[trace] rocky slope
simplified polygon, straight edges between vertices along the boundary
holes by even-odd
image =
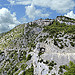
[[[41,19],[31,22],[23,24],[21,24],[16,27],[10,31],[6,33],[0,35],[0,75],[56,75],[60,75],[64,73],[65,71],[65,69],[61,69],[60,66],[62,65],[66,65],[70,62],[68,61],[75,61],[75,19],[71,19],[67,17],[63,16],[60,16],[55,19],[56,20],[52,19],[44,19],[46,20]]]

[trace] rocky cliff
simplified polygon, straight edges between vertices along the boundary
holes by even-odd
[[[56,20],[52,19],[41,19],[31,22],[23,24],[21,24],[16,27],[8,32],[5,33],[0,35],[0,75],[56,75],[54,74],[58,75],[65,74],[63,73],[67,70],[63,70],[65,69],[60,70],[60,66],[63,65],[68,65],[69,61],[71,61],[75,62],[75,20],[73,19],[68,18],[63,16],[60,16],[55,19]]]

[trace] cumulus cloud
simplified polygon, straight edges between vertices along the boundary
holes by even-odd
[[[75,5],[75,2],[72,0],[52,0],[51,5],[52,6],[50,6],[52,10],[55,10],[59,12],[59,13],[63,13],[68,12],[68,11],[73,9]]]
[[[47,7],[53,10],[57,10],[56,11],[64,13],[70,11],[68,10],[72,10],[75,6],[75,1],[73,0],[13,0],[15,1],[14,4],[18,4],[25,5],[33,4],[37,6],[43,7]],[[10,4],[12,0],[7,0],[10,1]]]
[[[26,8],[26,13],[29,18],[33,19],[33,21],[36,17],[40,18],[38,17],[44,17],[42,18],[47,17],[50,15],[48,14],[44,14],[43,15],[42,10],[38,9],[37,10],[33,4],[29,6],[24,7]]]
[[[15,4],[23,5],[27,5],[32,3],[32,0],[8,0],[6,1],[10,2],[11,5],[12,3]]]
[[[47,8],[48,8],[48,10],[50,9],[50,11],[53,10],[57,11],[58,13],[66,13],[69,12],[70,10],[73,10],[75,6],[75,1],[74,0],[6,0],[9,1],[11,5],[12,4],[12,5],[25,5],[25,15],[27,17],[28,20],[32,21],[33,20],[38,18],[45,18],[47,17],[50,16],[51,12],[49,13],[49,11],[47,11]],[[21,18],[21,22],[23,20],[23,21],[27,21],[26,18]],[[45,8],[46,9],[46,12],[44,12],[44,10],[42,8]],[[36,7],[38,7],[36,8]],[[31,20],[31,19],[33,19]],[[36,7],[35,6],[36,6]]]
[[[6,0],[9,1],[11,5],[14,5],[15,4],[15,0]]]
[[[72,10],[71,12],[70,10],[70,12],[64,15],[64,16],[68,17],[73,18],[75,19],[75,15]]]
[[[7,8],[3,8],[1,9],[0,10],[0,33],[5,32],[13,28],[20,23],[17,19],[16,16],[16,14],[15,13],[11,14],[9,10]]]
[[[33,3],[31,2],[33,1],[29,0],[24,1],[26,0],[22,1],[17,1],[16,4],[27,5]]]

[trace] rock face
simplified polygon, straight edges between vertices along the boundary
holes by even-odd
[[[31,22],[28,23],[31,25],[35,23],[37,23],[39,25],[48,25],[53,23],[53,20],[46,20],[41,19]]]
[[[55,19],[61,23],[64,23],[68,25],[75,25],[75,20],[72,19],[64,16],[59,17],[61,16],[59,16]],[[69,20],[70,20],[70,21],[69,22]]]
[[[67,70],[63,69],[60,72],[60,66],[63,65],[68,65],[69,61],[73,61],[75,64],[75,25],[73,25],[75,21],[75,20],[69,18],[63,17],[58,17],[54,20],[48,19],[42,20],[44,19],[41,19],[31,22],[20,25],[16,27],[10,31],[0,36],[0,75],[19,75],[23,74],[28,75],[50,75],[54,74],[58,75],[62,74]],[[67,24],[69,25],[66,25]]]
[[[40,43],[37,44],[37,47],[36,47],[35,52],[33,56],[35,58],[33,59],[33,64],[35,67],[34,67],[34,73],[35,75],[45,75],[48,74],[48,75],[51,75],[55,73],[56,75],[61,75],[57,73],[59,72],[59,67],[60,67],[60,65],[65,65],[68,64],[70,61],[73,61],[73,62],[75,61],[75,53],[74,52],[72,52],[72,50],[75,51],[75,47],[72,49],[72,47],[66,48],[66,49],[62,49],[61,51],[59,48],[58,48],[51,43],[50,41],[50,44]],[[49,61],[50,62],[53,61],[58,64],[53,67],[53,69],[50,71],[50,73],[49,73],[49,66],[46,64],[43,63],[44,61]],[[45,50],[44,54],[43,54],[39,57],[38,54],[40,50],[40,48],[44,48]],[[42,59],[42,62],[38,62],[38,59],[40,61]],[[69,50],[71,50],[70,52]],[[48,39],[49,40],[49,39]],[[67,51],[68,50],[68,51]]]

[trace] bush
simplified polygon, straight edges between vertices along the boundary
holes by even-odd
[[[62,43],[60,43],[61,46],[60,47],[58,46],[61,50],[64,46],[63,47]]]
[[[42,61],[43,63],[43,59],[37,61],[41,63]]]
[[[34,75],[34,68],[32,64],[31,68],[30,68],[25,71],[25,75]]]
[[[41,51],[39,51],[38,56],[42,55],[43,54],[45,53]]]
[[[72,36],[72,39],[75,39],[75,36]]]
[[[50,62],[47,61],[42,63],[47,64]]]
[[[55,61],[51,61],[48,65],[48,66],[52,66],[53,67],[54,65],[58,65],[57,64],[53,62]]]
[[[48,66],[52,66],[53,68],[54,65],[51,61],[48,65]]]
[[[65,67],[66,73],[65,71],[64,75],[75,75],[75,65],[71,60],[69,63],[69,66],[65,66]]]
[[[32,54],[29,54],[26,59],[26,61],[30,60],[32,56],[30,55]]]
[[[58,46],[58,44],[55,38],[54,40],[54,45]]]
[[[18,66],[17,68],[16,66],[14,70],[17,71],[18,70]]]
[[[74,47],[75,45],[73,42],[70,42],[71,46]]]
[[[50,67],[49,66],[49,70],[52,70],[54,68]]]
[[[42,37],[39,41],[42,42],[44,41]]]
[[[23,60],[26,60],[26,55],[23,55]]]
[[[19,75],[25,75],[25,71],[21,74]]]
[[[26,55],[26,51],[24,51],[23,54]]]
[[[33,43],[31,43],[31,47],[35,48],[37,46]]]
[[[25,69],[27,66],[28,65],[22,64],[21,67],[22,70],[26,70]]]
[[[10,75],[11,73],[11,71],[9,71],[8,70],[7,75]]]
[[[60,24],[59,22],[54,21],[52,25],[48,26],[50,25],[46,26],[44,26],[44,28],[43,32],[47,32],[51,34],[51,35],[55,33],[64,31],[64,33],[73,33],[74,35],[75,31],[75,25],[67,25],[64,23]]]
[[[28,52],[31,52],[32,51],[31,48],[31,46]]]
[[[60,67],[59,72],[63,73],[63,69],[61,68]]]

